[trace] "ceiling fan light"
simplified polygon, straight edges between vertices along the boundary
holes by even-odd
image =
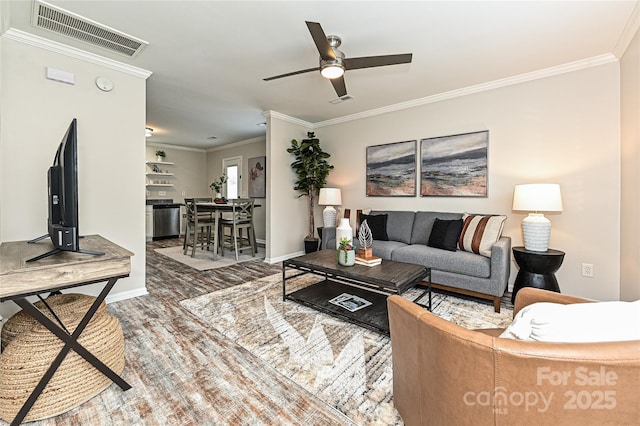
[[[341,77],[344,73],[344,68],[339,65],[333,64],[322,67],[321,71],[321,75],[326,78],[331,79],[337,78]]]

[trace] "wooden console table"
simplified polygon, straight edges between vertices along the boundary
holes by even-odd
[[[64,342],[64,346],[13,420],[11,426],[20,424],[48,383],[70,350],[74,351],[125,391],[131,388],[129,384],[79,343],[78,338],[89,322],[118,279],[129,276],[131,267],[130,259],[132,253],[98,235],[91,235],[81,239],[80,244],[83,249],[105,253],[99,256],[64,251],[38,261],[26,263],[26,260],[51,250],[52,244],[47,240],[34,244],[27,244],[27,241],[3,242],[0,246],[0,302],[13,301]],[[105,281],[103,289],[71,335],[61,325],[52,320],[25,298],[31,296]]]

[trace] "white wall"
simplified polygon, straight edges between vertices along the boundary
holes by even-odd
[[[286,150],[290,145],[292,139],[302,139],[306,137],[309,130],[303,122],[289,119],[285,116],[272,111],[267,114],[267,171],[267,184],[266,237],[267,243],[266,260],[270,262],[277,262],[296,255],[304,254],[304,244],[303,240],[308,230],[308,201],[306,197],[298,197],[299,193],[293,189],[297,177],[289,165],[294,159]]]
[[[550,247],[565,251],[566,255],[563,265],[556,275],[563,292],[598,299],[619,299],[620,207],[620,178],[619,67],[616,62],[596,67],[523,83],[358,120],[316,127],[316,136],[320,138],[323,148],[332,155],[331,163],[336,167],[329,176],[328,185],[342,188],[343,208],[362,208],[496,213],[509,215],[503,234],[512,237],[514,246],[522,245],[520,222],[525,216],[511,212],[513,187],[518,183],[558,182],[563,192],[564,212],[548,215],[553,225]],[[365,146],[470,132],[489,129],[489,197],[483,198],[423,197],[365,197]],[[281,154],[287,139],[298,137],[302,129],[280,127],[278,131],[278,145],[274,144],[269,152],[274,157],[274,147]],[[296,205],[281,199],[273,207],[274,216],[288,215],[289,221]],[[594,264],[594,278],[581,277],[582,262]],[[289,241],[300,241],[305,234],[305,226],[295,227],[296,237]],[[290,244],[279,249],[281,253],[293,252],[297,246]],[[286,228],[273,224],[274,234]],[[514,264],[510,285],[512,286],[517,270]],[[317,217],[321,218],[321,207],[316,208]],[[287,183],[283,174],[279,184]]]
[[[622,201],[621,206],[621,231],[620,267],[621,271],[620,292],[620,299],[629,301],[640,299],[640,161],[640,33],[637,31],[621,60],[621,166],[622,170],[621,181]]]
[[[207,190],[206,184],[206,159],[207,155],[204,150],[179,147],[171,147],[166,145],[158,146],[151,143],[147,143],[145,157],[147,161],[156,161],[155,151],[162,150],[167,154],[164,161],[174,163],[174,165],[160,166],[161,169],[167,170],[175,175],[172,177],[167,177],[164,179],[174,184],[174,187],[147,187],[147,199],[172,199],[176,202],[184,202],[184,198],[203,197],[211,196],[211,192]],[[152,172],[151,168],[147,166],[145,172]],[[166,193],[161,196],[160,191]]]
[[[131,276],[118,282],[111,294],[110,301],[124,295],[145,294],[145,241],[144,212],[145,110],[146,72],[129,73],[9,39],[4,35],[0,41],[2,47],[0,141],[2,148],[0,159],[1,183],[0,229],[2,241],[27,240],[46,233],[47,209],[47,169],[51,164],[58,145],[72,119],[78,118],[79,220],[82,235],[99,234],[133,252]],[[69,85],[45,79],[45,70],[48,66],[75,73],[76,85]],[[115,84],[112,92],[101,92],[94,83],[97,76],[109,77]],[[96,294],[98,287],[79,287],[80,292]],[[0,303],[0,311],[13,310],[12,303]]]

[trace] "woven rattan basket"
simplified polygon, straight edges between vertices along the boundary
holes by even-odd
[[[0,358],[0,418],[9,422],[13,419],[54,359],[63,347],[63,343],[42,325],[36,324],[29,329],[14,337],[7,345]],[[48,418],[65,412],[92,398],[111,384],[111,380],[97,370],[72,350],[68,354],[25,418],[25,422]],[[96,314],[77,340],[88,350],[118,374],[124,370],[124,340],[122,330],[118,320],[102,311]],[[85,312],[68,312],[62,313],[54,309],[69,331],[73,332]]]
[[[47,304],[54,310],[59,317],[79,312],[84,313],[88,310],[96,298],[88,295],[73,293],[50,296],[46,300]],[[23,311],[19,311],[8,320],[2,328],[1,337],[1,346],[2,351],[10,341],[15,337],[30,329],[38,322],[30,315]],[[34,303],[47,317],[53,319],[53,316],[41,301]],[[97,313],[106,313],[106,305],[103,301],[98,309]]]

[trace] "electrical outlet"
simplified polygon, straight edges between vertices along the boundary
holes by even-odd
[[[593,277],[593,268],[594,270],[593,264],[587,263],[582,263],[582,276],[587,277]]]

